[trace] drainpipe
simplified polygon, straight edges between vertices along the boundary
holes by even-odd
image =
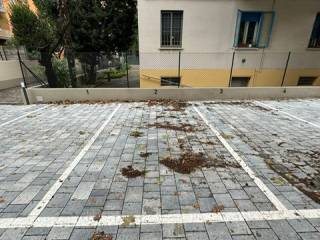
[[[285,68],[282,81],[281,86],[285,85],[284,84],[284,83],[286,76],[289,63],[291,55],[291,51],[290,50],[287,58],[287,59]]]
[[[179,87],[180,89],[181,83],[181,51],[179,51],[179,55],[178,66],[178,76],[180,80],[179,81],[178,89]]]
[[[233,51],[232,60],[231,69],[230,70],[229,83],[229,87],[231,87],[232,78],[233,72],[234,63],[235,55],[235,51]]]

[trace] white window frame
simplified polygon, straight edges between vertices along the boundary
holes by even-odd
[[[161,48],[181,48],[182,46],[183,25],[184,13],[184,11],[182,10],[161,10],[160,17],[160,24],[161,22],[160,31],[160,44]],[[181,23],[180,32],[180,36],[179,43],[181,44],[175,45],[173,43],[173,39],[174,39],[172,30],[173,28],[173,13],[175,13],[177,12],[181,13]],[[170,27],[170,43],[168,44],[163,44],[163,28],[162,23],[163,25],[163,21],[162,17],[164,13],[170,13],[170,22],[171,20]]]

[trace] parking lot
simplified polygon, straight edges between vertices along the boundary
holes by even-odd
[[[0,105],[0,239],[29,240],[70,239],[75,240],[150,239],[242,239],[320,239],[320,99],[302,100],[262,101],[218,101],[196,102],[157,101],[124,103],[92,104],[60,104],[21,106]]]

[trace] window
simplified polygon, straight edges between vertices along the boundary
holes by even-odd
[[[239,48],[243,47],[247,48],[254,47],[259,48],[263,48],[268,47],[272,30],[273,23],[274,19],[274,12],[245,12],[238,10],[238,14],[235,39],[234,46]]]
[[[252,77],[232,77],[231,86],[232,87],[247,87],[251,78]]]
[[[298,81],[298,84],[296,85],[301,86],[312,86],[317,78],[318,77],[300,77]]]
[[[320,48],[320,13],[318,13],[316,17],[316,18],[313,29],[310,40],[309,44],[309,48]]]
[[[161,11],[161,47],[181,47],[182,45],[182,27],[183,15],[183,11]]]
[[[180,77],[161,77],[161,86],[179,86],[180,84]]]

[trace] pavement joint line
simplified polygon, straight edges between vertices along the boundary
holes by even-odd
[[[216,136],[233,157],[250,177],[271,202],[276,208],[277,210],[282,211],[288,210],[275,195],[263,182],[261,179],[256,176],[256,174],[245,162],[236,152],[226,140],[209,122],[199,110],[196,106],[193,106],[194,109],[198,114],[201,118]]]
[[[202,223],[216,223],[237,222],[260,221],[290,220],[303,219],[320,219],[320,209],[305,209],[303,210],[266,211],[232,212],[208,213],[175,214],[153,215],[130,215],[108,216],[102,216],[99,221],[95,221],[93,216],[77,216],[43,217],[38,217],[35,221],[33,217],[9,218],[0,218],[0,229],[25,228],[34,227],[32,228],[55,227],[87,227],[110,226],[117,226],[124,225],[124,219],[130,216],[134,221],[129,225],[150,225],[171,224]]]
[[[45,106],[41,108],[35,110],[22,115],[14,119],[8,121],[1,124],[0,123],[0,127],[3,127],[14,122],[19,120],[32,114],[44,109],[49,107],[50,106]]]
[[[62,174],[57,181],[53,184],[49,190],[43,198],[36,206],[28,216],[31,219],[36,220],[36,219],[45,208],[54,195],[62,185],[80,161],[90,148],[95,141],[99,136],[106,126],[111,120],[115,114],[119,109],[122,105],[120,103],[113,111],[100,127],[86,144],[79,153],[70,164],[68,167]]]
[[[294,115],[279,109],[266,104],[256,100],[257,101],[253,101],[259,105],[261,105],[275,111],[279,112],[288,116],[295,119],[311,125],[315,127],[320,129],[320,125],[318,125],[314,123],[308,121],[304,119],[298,117]]]

